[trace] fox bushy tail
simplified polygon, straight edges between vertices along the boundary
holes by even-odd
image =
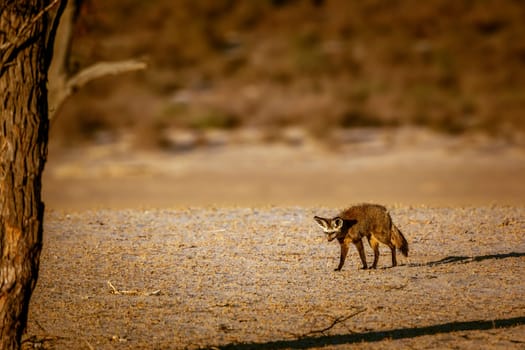
[[[400,249],[401,252],[405,257],[408,256],[409,246],[408,248],[408,243],[406,239],[402,233],[396,226],[392,224],[392,241],[396,248]]]

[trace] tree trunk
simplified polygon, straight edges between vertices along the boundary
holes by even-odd
[[[18,349],[27,320],[29,301],[37,280],[42,240],[44,207],[41,197],[41,179],[47,154],[48,126],[46,41],[47,21],[44,9],[48,1],[44,0],[0,0],[0,102],[0,269],[0,349]]]

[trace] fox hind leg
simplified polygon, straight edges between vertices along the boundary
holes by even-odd
[[[391,252],[392,256],[392,267],[393,267],[397,266],[396,253],[396,247],[394,245],[390,245]]]
[[[374,260],[371,268],[374,269],[376,269],[379,258],[379,241],[373,236],[372,236],[368,238],[368,240],[370,245],[373,250],[374,254]]]

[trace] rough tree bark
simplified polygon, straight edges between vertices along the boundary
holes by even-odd
[[[49,119],[56,112],[67,97],[89,81],[110,74],[115,74],[145,68],[145,63],[133,60],[120,62],[102,62],[89,67],[69,78],[66,68],[72,36],[73,17],[75,1],[59,0],[0,0],[0,188],[0,349],[16,349],[20,347],[21,338],[27,322],[29,302],[37,280],[42,245],[44,206],[41,196],[42,176],[47,154]],[[60,20],[63,13],[66,18],[64,22]],[[51,91],[48,104],[48,86]],[[48,71],[50,76],[48,85]]]
[[[27,319],[29,301],[37,280],[42,241],[44,206],[41,197],[41,177],[46,159],[48,135],[48,124],[46,44],[47,18],[44,12],[48,1],[42,0],[3,0],[0,10],[0,83],[1,118],[0,133],[0,349],[19,349],[22,335]]]

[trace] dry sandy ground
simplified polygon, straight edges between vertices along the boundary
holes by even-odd
[[[144,349],[223,348],[242,349],[328,348],[398,348],[525,349],[525,205],[525,151],[508,143],[475,139],[455,139],[411,131],[392,135],[362,132],[338,152],[330,152],[310,143],[261,145],[225,145],[169,154],[130,152],[126,145],[104,145],[58,154],[52,150],[44,181],[44,195],[47,206],[41,273],[31,305],[25,345],[61,349]],[[339,252],[338,244],[326,242],[312,219],[313,215],[332,215],[346,205],[366,201],[385,203],[410,243],[410,258],[399,257],[400,266],[389,269],[390,259],[384,246],[377,270],[358,270],[359,261],[353,248],[341,273],[334,272]]]
[[[356,251],[352,249],[341,273],[332,271],[338,262],[339,245],[327,242],[312,219],[313,214],[330,215],[336,211],[328,208],[272,207],[257,209],[103,210],[74,213],[51,212],[47,215],[45,241],[39,282],[31,304],[26,346],[40,345],[59,349],[165,349],[204,348],[237,349],[339,348],[382,349],[400,348],[523,349],[525,345],[525,234],[525,211],[523,207],[487,206],[464,208],[391,207],[392,218],[404,232],[410,244],[409,259],[399,257],[400,267],[390,268],[390,258],[383,246],[378,270],[361,270]],[[368,261],[373,258],[367,245]]]

